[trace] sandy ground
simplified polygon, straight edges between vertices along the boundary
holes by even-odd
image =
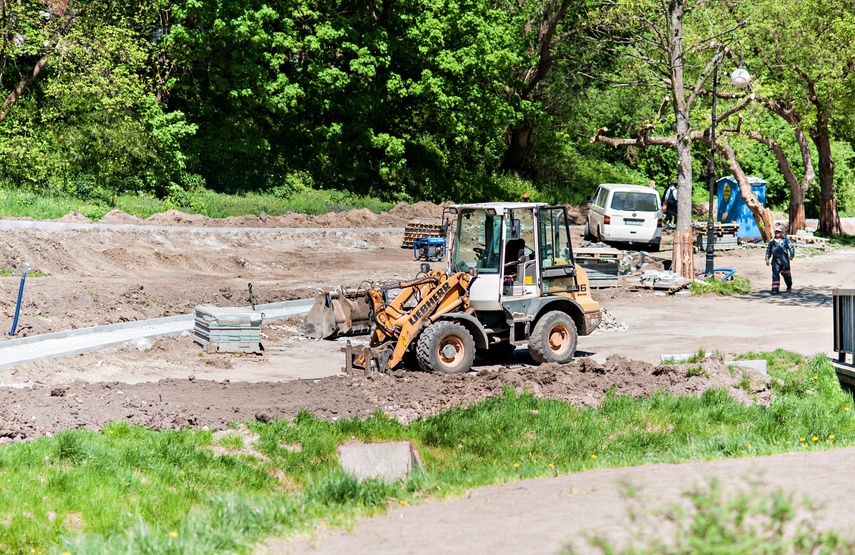
[[[113,420],[126,420],[155,428],[207,427],[220,430],[236,419],[292,417],[302,408],[329,419],[366,415],[380,409],[403,421],[501,393],[502,384],[582,405],[597,404],[611,386],[631,395],[648,395],[659,389],[695,395],[711,387],[725,387],[744,402],[769,402],[764,376],[750,374],[755,393],[749,398],[733,384],[742,378],[725,370],[723,360],[737,353],[785,348],[808,354],[831,352],[831,288],[850,287],[855,261],[850,250],[812,256],[801,249],[793,267],[796,289],[791,295],[770,296],[762,248],[717,253],[716,267],[731,267],[753,280],[752,293],[736,297],[659,296],[654,292],[611,288],[594,290],[609,316],[608,324],[591,336],[580,338],[576,363],[535,367],[522,348],[500,366],[476,361],[475,371],[459,378],[404,371],[364,378],[343,378],[341,342],[310,341],[296,334],[299,318],[263,325],[264,355],[204,355],[188,335],[18,366],[0,374],[0,442],[19,441],[81,426],[96,429]],[[26,263],[48,276],[28,278],[18,334],[32,335],[87,326],[190,313],[197,304],[247,305],[247,283],[252,283],[255,302],[262,303],[307,297],[340,285],[356,287],[363,281],[385,282],[411,278],[419,269],[398,233],[319,230],[298,233],[239,230],[251,226],[299,225],[303,227],[403,226],[408,218],[438,218],[438,206],[402,207],[386,218],[358,214],[277,220],[253,218],[210,221],[171,212],[143,222],[113,212],[107,222],[171,225],[171,229],[41,231],[27,230],[7,231],[0,252],[0,265],[14,274],[0,279],[0,325],[10,328],[19,279],[13,275]],[[365,524],[367,539],[335,533],[307,543],[271,545],[278,552],[303,552],[318,548],[382,553],[439,552],[553,552],[583,528],[609,531],[623,526],[601,526],[585,509],[599,491],[618,491],[616,479],[626,473],[651,491],[666,490],[675,499],[695,470],[683,464],[669,489],[659,486],[651,467],[577,475],[549,481],[531,481],[473,492],[472,499],[414,507]],[[704,363],[709,377],[687,376],[685,367],[659,365],[661,355],[697,352],[701,348],[717,354]],[[460,534],[442,528],[491,511],[503,514],[465,525],[472,538],[469,543],[454,541]],[[560,522],[541,519],[552,503],[581,503]],[[425,531],[407,537],[435,539],[433,544],[399,542],[403,519]],[[619,522],[626,504],[601,500],[603,519]],[[795,456],[775,461],[797,473],[804,462]],[[232,227],[235,232],[189,231],[181,226]],[[670,256],[666,248],[650,262],[659,266]],[[529,542],[524,545],[500,539],[515,534]],[[565,505],[554,505],[554,515],[565,514]],[[554,530],[551,535],[535,533],[546,525]],[[519,515],[514,527],[506,521],[510,514]],[[753,468],[750,462],[734,460],[733,464]],[[79,216],[69,215],[65,221],[81,221]],[[594,520],[578,519],[573,514],[584,514]],[[695,266],[705,263],[699,253]],[[667,481],[668,470],[658,480]]]

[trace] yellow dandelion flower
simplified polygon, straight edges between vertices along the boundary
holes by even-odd
[[[748,443],[747,446],[750,450],[752,448],[752,444],[750,443]]]
[[[596,454],[592,454],[591,457],[592,459],[596,459],[597,457],[597,455]]]
[[[35,548],[31,548],[31,553],[35,553],[36,551],[36,549]]]
[[[805,437],[801,437],[800,440],[800,442],[804,442],[806,441]]]
[[[818,436],[812,436],[812,441],[816,442],[819,439]]]
[[[518,468],[520,466],[519,463],[514,463],[514,468]]]
[[[399,502],[402,506],[406,506],[408,505],[408,501],[401,499],[403,500],[399,500]]]
[[[171,531],[169,535],[173,538],[177,537],[178,535],[177,531]]]
[[[108,433],[108,434],[112,435],[114,433],[113,430],[109,430]]]
[[[788,446],[790,443],[790,441],[788,440],[785,442]]]
[[[835,436],[834,434],[830,434],[828,437],[829,440],[834,440]]]
[[[553,463],[549,463],[548,466],[549,468],[553,468],[554,464],[553,466]]]

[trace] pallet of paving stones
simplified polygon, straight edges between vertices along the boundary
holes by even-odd
[[[715,222],[713,228],[713,233],[716,235],[735,235],[739,228],[739,223],[733,222],[723,223]],[[696,234],[697,233],[707,234],[707,222],[695,222],[691,225]]]
[[[787,236],[796,246],[801,246],[821,249],[825,250],[828,246],[828,238],[818,237],[807,234],[792,234]]]
[[[419,238],[438,238],[442,237],[442,226],[441,222],[430,220],[412,220],[405,226],[404,238],[401,247],[412,249],[414,239]]]
[[[207,352],[259,352],[263,350],[260,340],[260,327],[263,320],[263,314],[242,308],[218,307],[207,305],[199,305],[195,311],[194,341],[201,346]]]
[[[624,282],[624,286],[631,291],[639,291],[643,290],[647,291],[664,292],[670,294],[686,289],[690,286],[691,282],[687,280],[677,284],[669,283],[658,283],[647,284],[643,283],[637,278],[630,278]]]
[[[574,248],[574,255],[576,263],[584,268],[588,277],[590,286],[594,288],[601,287],[613,287],[619,285],[619,280],[620,262],[622,254],[620,250],[612,248],[586,247]]]

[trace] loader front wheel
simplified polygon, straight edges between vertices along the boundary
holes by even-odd
[[[563,364],[571,361],[575,353],[578,336],[575,322],[569,315],[561,311],[550,311],[539,319],[531,333],[528,344],[530,356],[538,363],[551,362]]]
[[[464,373],[470,370],[474,359],[475,351],[474,341],[470,333],[462,326],[453,322],[441,321],[431,325],[422,332],[418,339],[416,353],[419,365],[424,371],[446,374],[457,374]]]

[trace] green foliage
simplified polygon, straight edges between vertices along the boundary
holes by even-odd
[[[703,555],[754,553],[760,552],[771,555],[788,555],[792,553],[843,553],[855,550],[855,542],[836,532],[819,531],[811,521],[801,515],[816,508],[808,501],[797,502],[792,496],[779,489],[769,494],[758,490],[732,495],[727,495],[718,480],[712,479],[707,486],[696,486],[684,494],[690,505],[688,509],[678,505],[654,516],[676,526],[675,541],[665,541],[651,532],[651,516],[647,511],[632,510],[628,517],[633,529],[637,529],[629,548],[616,550],[605,538],[596,537],[589,542],[592,546],[609,555],[680,555],[688,553]],[[574,553],[571,548],[564,553]],[[660,521],[653,528],[661,526]]]
[[[704,279],[704,283],[694,282],[690,285],[691,295],[700,295],[708,293],[713,293],[724,296],[735,295],[742,295],[750,292],[750,282],[749,278],[739,275],[733,275],[730,279],[723,281],[717,278],[712,277]]]

